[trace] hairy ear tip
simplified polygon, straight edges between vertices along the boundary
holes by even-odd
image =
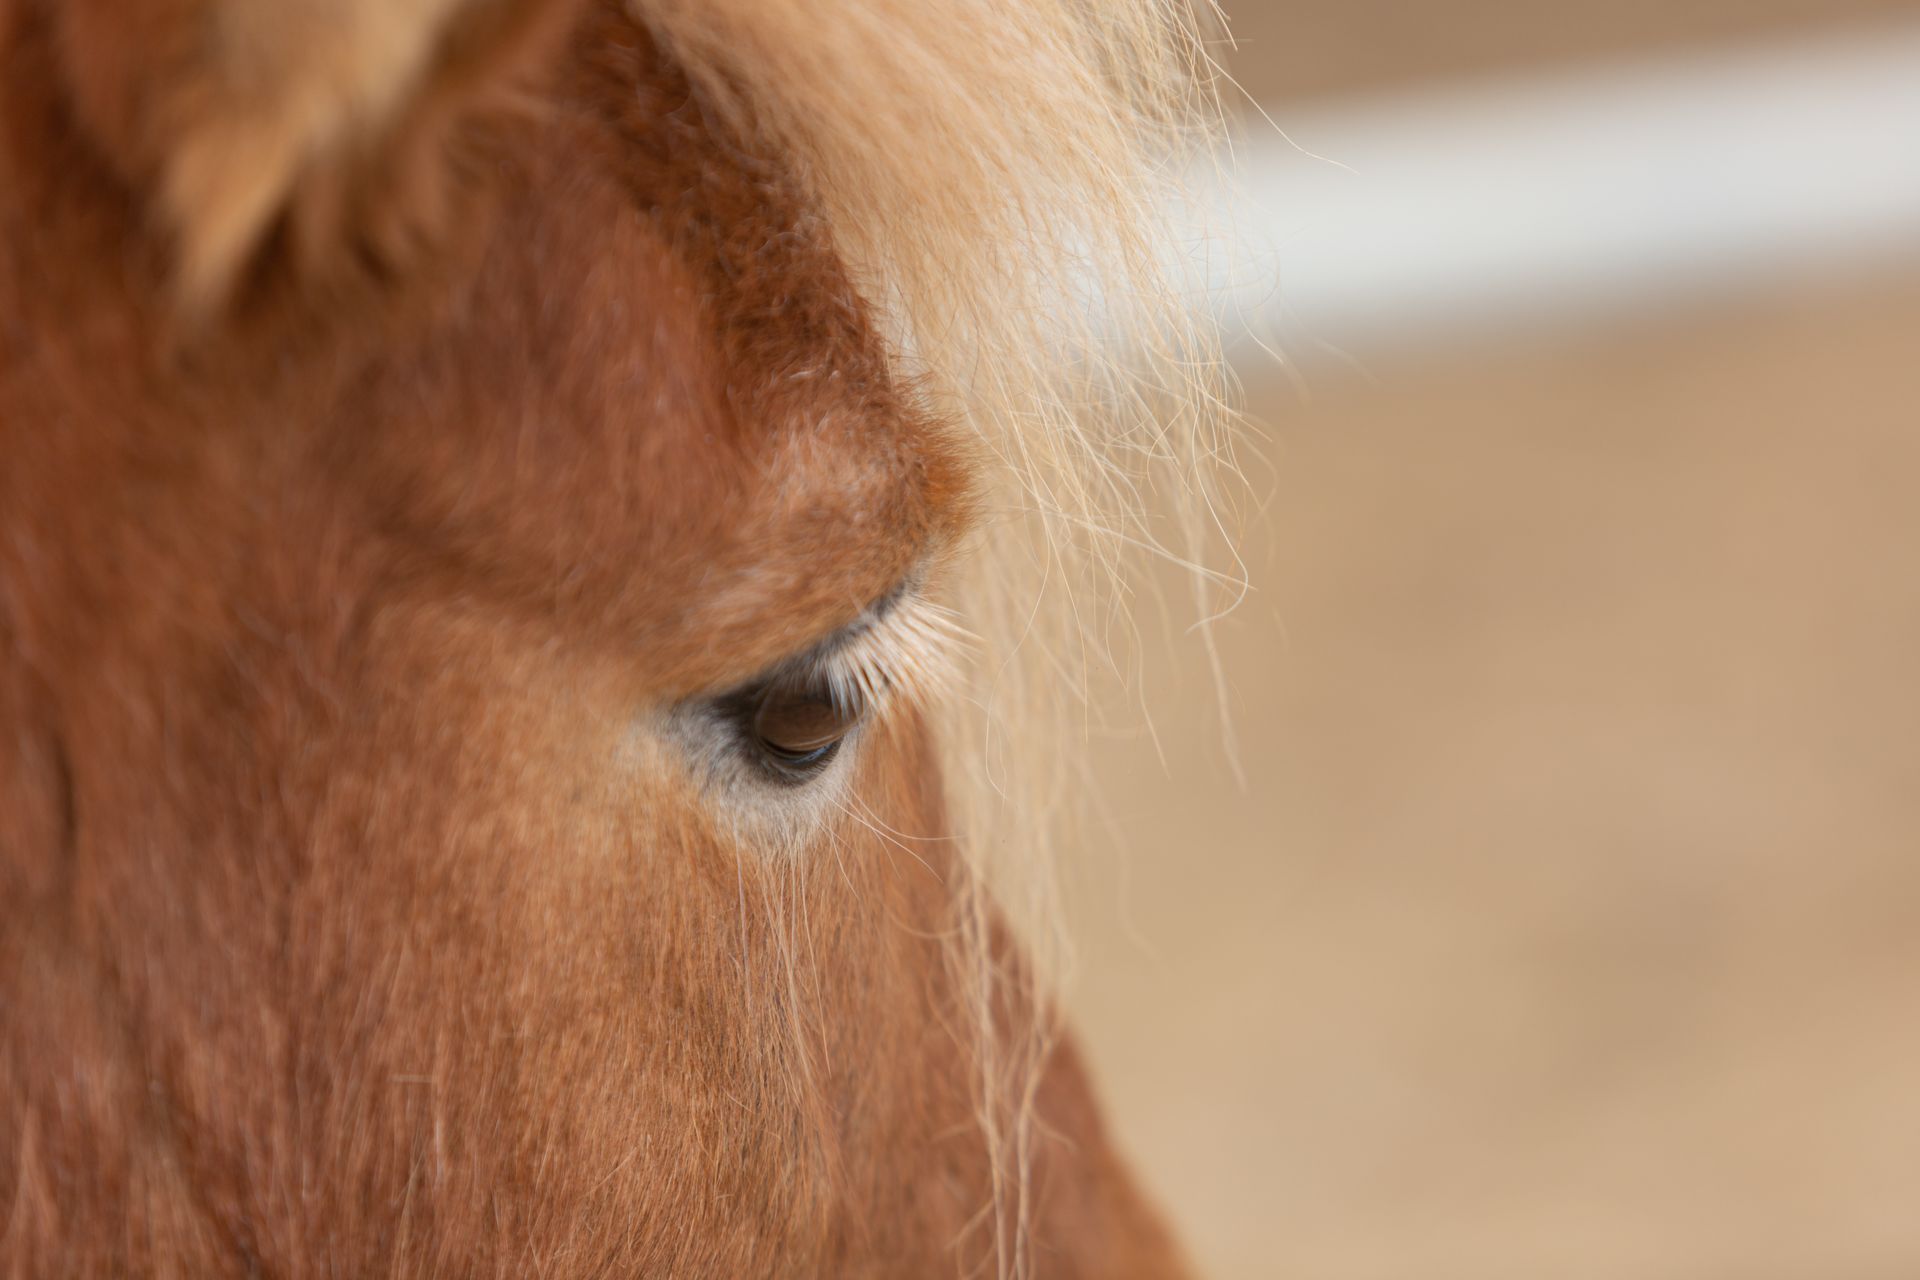
[[[223,310],[259,268],[286,269],[309,284],[369,269],[378,276],[405,267],[449,221],[446,147],[461,123],[478,115],[534,114],[536,95],[526,83],[561,50],[576,0],[168,0],[132,5],[127,21],[115,20],[111,0],[76,5],[66,36],[71,86],[82,117],[123,176],[146,195],[154,227],[167,241],[175,306],[201,316]],[[288,262],[265,263],[286,248]]]
[[[175,253],[174,289],[179,306],[194,314],[215,310],[230,295],[247,261],[254,255],[287,199],[297,171],[297,143],[255,119],[222,120],[193,131],[175,148],[162,178],[161,204]]]

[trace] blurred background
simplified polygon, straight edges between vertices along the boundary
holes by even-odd
[[[1880,0],[1240,0],[1225,61],[1246,91],[1234,233],[1261,250],[1223,268],[1252,428],[1248,469],[1262,504],[1246,540],[1252,594],[1219,628],[1245,785],[1233,778],[1197,646],[1177,636],[1156,679],[1157,734],[1099,743],[1112,829],[1095,833],[1103,877],[1083,890],[1077,1013],[1122,1137],[1210,1276],[1390,1280],[1920,1277],[1920,192],[1920,4]]]

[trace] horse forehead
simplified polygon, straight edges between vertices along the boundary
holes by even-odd
[[[0,420],[62,422],[0,473],[0,495],[26,495],[0,518],[9,527],[32,507],[40,545],[56,549],[127,542],[126,560],[148,566],[133,586],[114,578],[112,555],[65,558],[80,595],[174,599],[220,594],[262,616],[304,617],[318,584],[342,594],[426,583],[461,598],[501,598],[555,619],[572,634],[643,652],[662,687],[692,688],[782,656],[799,640],[846,621],[955,530],[968,474],[957,448],[890,375],[886,351],[836,251],[789,183],[687,104],[687,88],[672,68],[641,45],[575,69],[569,98],[506,129],[498,184],[471,240],[473,268],[439,305],[398,321],[294,330],[297,343],[198,354],[182,366],[148,351],[165,309],[123,302],[102,254],[73,254],[104,322],[62,322],[25,293],[17,299],[59,336],[18,379],[0,378]],[[89,242],[81,225],[44,229],[49,243],[75,249]],[[381,563],[396,546],[406,562],[398,575]],[[130,511],[169,536],[147,539]]]
[[[846,621],[957,530],[967,474],[952,436],[917,407],[891,373],[886,351],[831,244],[807,227],[803,203],[698,130],[659,148],[628,146],[595,111],[552,121],[528,140],[528,177],[502,209],[484,264],[453,318],[403,358],[385,360],[343,414],[369,447],[350,446],[349,484],[375,493],[377,506],[491,586],[561,601],[584,627],[609,626],[623,641],[644,644],[662,681],[690,687],[776,659],[799,639]]]

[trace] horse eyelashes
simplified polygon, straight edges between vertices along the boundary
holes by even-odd
[[[949,613],[916,594],[894,594],[880,612],[871,611],[812,651],[750,686],[722,697],[718,705],[738,744],[763,778],[786,785],[803,784],[823,774],[841,752],[844,744],[863,725],[900,700],[929,697],[944,686],[953,666],[953,652],[966,638]]]

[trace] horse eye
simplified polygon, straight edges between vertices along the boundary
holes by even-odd
[[[786,780],[801,781],[820,771],[833,758],[845,737],[855,728],[864,715],[864,705],[835,694],[823,681],[790,681],[776,681],[758,696],[747,725],[751,742],[771,768]]]

